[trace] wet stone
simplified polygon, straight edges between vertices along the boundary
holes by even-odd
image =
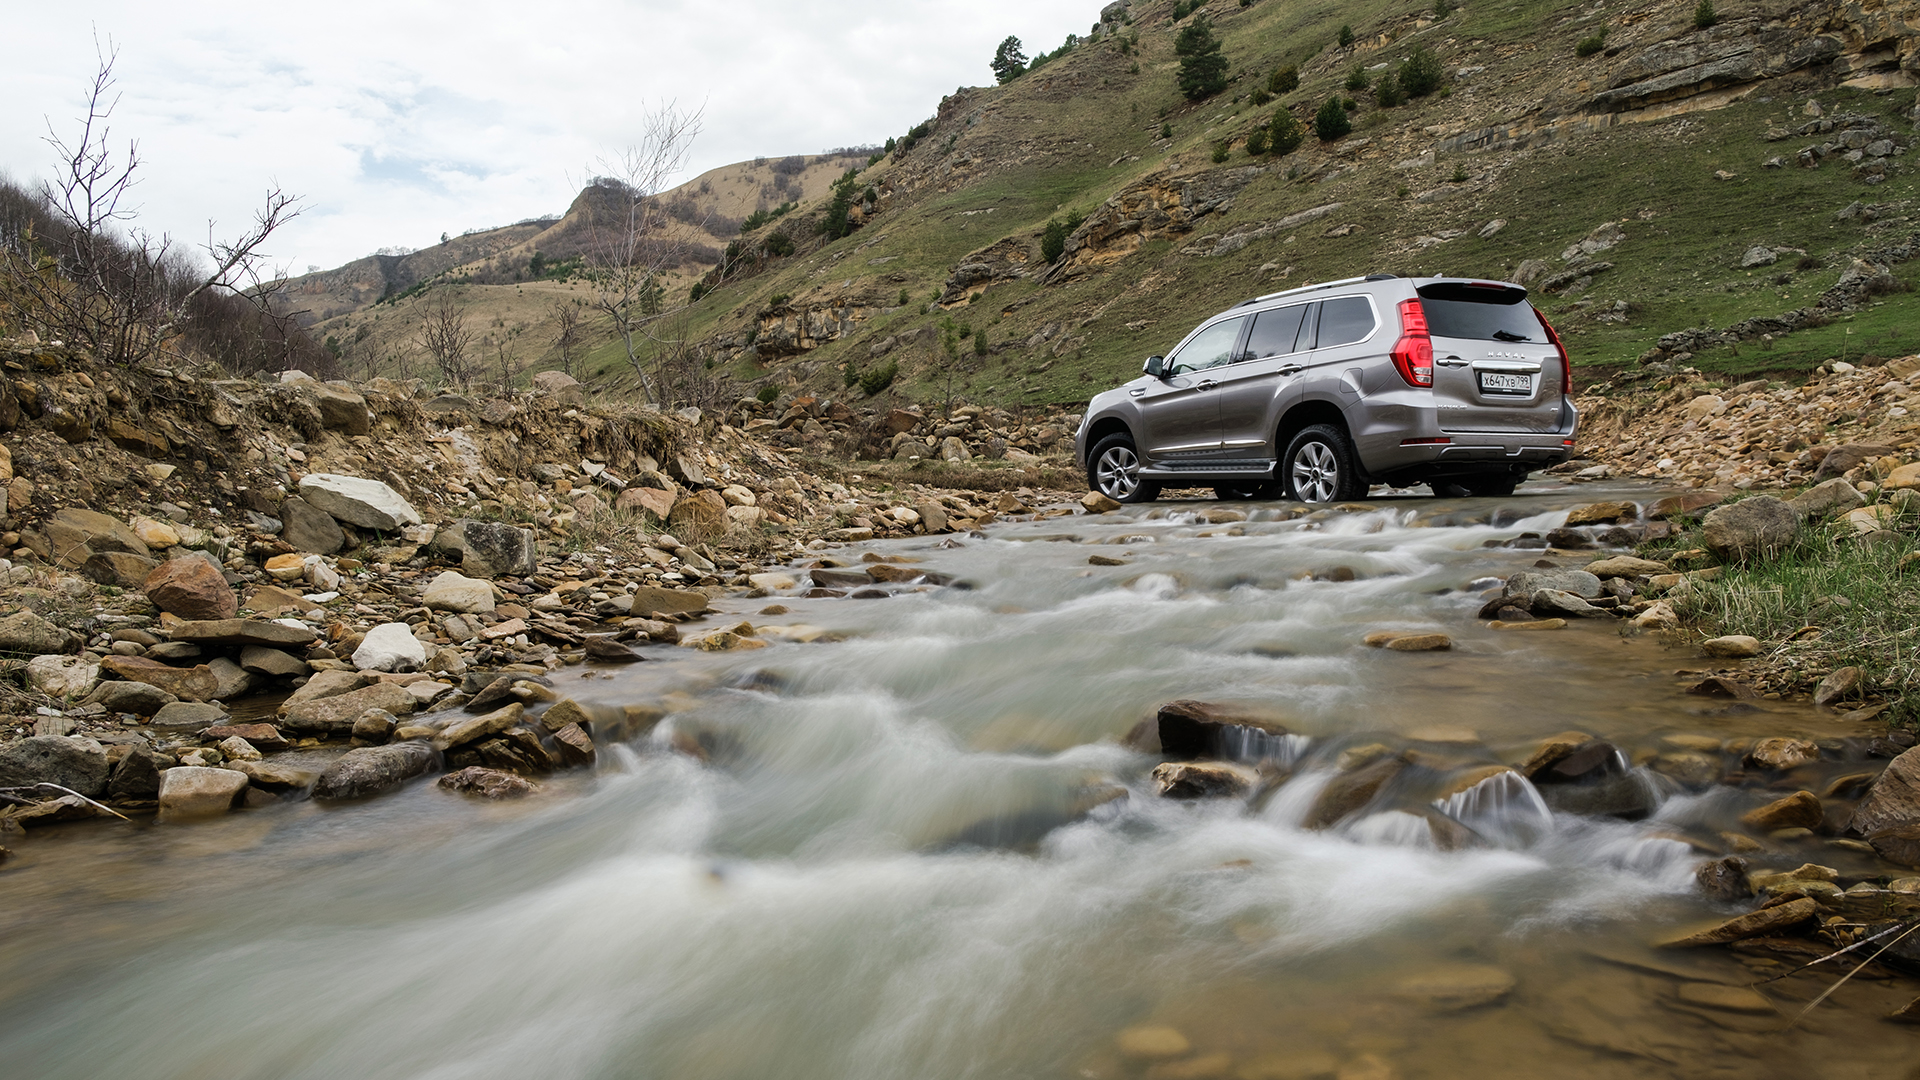
[[[470,766],[440,777],[436,785],[442,789],[494,800],[524,797],[538,789],[536,784],[513,773],[481,766]]]
[[[1246,796],[1258,782],[1258,774],[1250,768],[1226,763],[1208,762],[1165,762],[1155,767],[1152,776],[1158,794],[1170,799],[1237,798]]]

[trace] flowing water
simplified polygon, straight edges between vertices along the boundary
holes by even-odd
[[[33,833],[0,876],[0,1074],[10,1077],[1076,1078],[1582,1076],[1911,1077],[1920,1039],[1880,1020],[1914,989],[1857,979],[1788,1033],[1785,1022],[1831,980],[1802,976],[1761,987],[1778,1012],[1702,1007],[1699,984],[1745,987],[1786,967],[1725,952],[1655,952],[1647,943],[1733,913],[1694,894],[1691,874],[1716,832],[1770,795],[1725,787],[1690,793],[1642,769],[1630,773],[1659,808],[1642,822],[1553,813],[1529,784],[1503,777],[1443,797],[1447,780],[1570,728],[1613,739],[1642,765],[1667,736],[1839,735],[1805,706],[1730,707],[1679,693],[1691,655],[1597,621],[1553,633],[1496,633],[1472,618],[1488,581],[1530,566],[1540,553],[1484,546],[1556,525],[1591,489],[1493,501],[1377,500],[1364,512],[1291,517],[1275,504],[1242,504],[1252,521],[1206,525],[1207,503],[1162,503],[1108,515],[1001,525],[984,537],[861,545],[823,553],[850,562],[868,549],[919,560],[971,587],[897,588],[889,599],[726,599],[727,611],[768,627],[812,626],[840,639],[721,654],[654,649],[661,662],[555,675],[558,690],[611,711],[634,704],[666,712],[659,727],[522,803],[482,804],[423,784],[348,807],[295,802],[196,825],[77,824]],[[1180,697],[1235,704],[1273,717],[1288,734],[1248,734],[1237,749],[1281,782],[1255,800],[1166,801],[1147,778],[1158,758],[1121,742],[1159,704]],[[1405,752],[1415,764],[1361,819],[1319,832],[1298,824],[1342,759]],[[1359,643],[1377,628],[1450,633],[1453,652],[1396,654]],[[1814,839],[1779,856],[1786,866],[1862,858]],[[1463,850],[1435,842],[1434,809],[1481,837]]]

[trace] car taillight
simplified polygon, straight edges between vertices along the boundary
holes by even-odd
[[[1569,354],[1557,333],[1542,313],[1535,309],[1536,316],[1547,335],[1549,341],[1558,353],[1562,368],[1562,376],[1563,394],[1571,396],[1574,390]]]
[[[1401,335],[1389,354],[1396,369],[1409,386],[1429,388],[1433,385],[1433,348],[1423,307],[1418,298],[1402,300],[1398,306],[1401,328]]]

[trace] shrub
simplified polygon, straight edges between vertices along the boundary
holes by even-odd
[[[1436,0],[1432,8],[1435,19],[1445,19],[1455,10],[1455,6],[1448,0]]]
[[[897,306],[906,306],[910,301],[910,295],[908,290],[904,288],[900,290],[897,299]]]
[[[889,361],[858,376],[859,387],[869,396],[875,395],[886,389],[894,380],[898,372],[898,362]]]
[[[1270,103],[1274,97],[1263,88],[1255,88],[1250,95],[1251,104],[1257,107]]]
[[[1270,140],[1268,129],[1263,125],[1252,130],[1246,137],[1245,148],[1250,156],[1259,156],[1264,154],[1269,150]]]
[[[1212,34],[1209,22],[1201,17],[1180,32],[1175,42],[1175,52],[1181,58],[1176,80],[1177,86],[1189,100],[1198,100],[1217,94],[1227,87],[1228,63],[1218,39]]]
[[[986,355],[988,348],[985,331],[981,331],[973,336],[974,346],[974,351],[976,356],[982,356]]]
[[[1712,0],[1701,0],[1694,10],[1693,25],[1696,30],[1706,30],[1717,23],[1717,15]]]
[[[1425,97],[1441,88],[1444,81],[1444,70],[1438,57],[1421,44],[1416,47],[1399,69],[1399,80],[1408,95],[1413,98]]]
[[[1277,97],[1292,92],[1299,87],[1299,77],[1297,67],[1293,66],[1287,66],[1273,71],[1267,80],[1266,89]]]
[[[769,383],[762,386],[756,394],[756,399],[763,404],[770,404],[779,397],[780,390],[773,384]]]
[[[1230,152],[1230,143],[1227,139],[1215,143],[1210,159],[1215,163],[1223,163],[1229,160]]]
[[[1173,136],[1173,130],[1170,123],[1163,123],[1160,130],[1160,139],[1171,139]]]
[[[1469,178],[1468,174],[1463,165],[1457,165],[1455,169],[1449,178],[1449,183],[1459,184],[1466,183]]]
[[[1296,150],[1305,139],[1305,128],[1289,109],[1283,107],[1276,112],[1269,126],[1271,142],[1270,151],[1277,156],[1284,156]]]
[[[1352,128],[1341,97],[1335,96],[1330,98],[1317,111],[1314,122],[1315,135],[1323,142],[1330,142],[1349,134]]]
[[[1357,64],[1351,70],[1346,78],[1344,85],[1346,90],[1356,92],[1365,90],[1370,86],[1370,81],[1363,67]]]
[[[1352,46],[1355,40],[1355,35],[1351,26],[1347,24],[1343,24],[1339,29],[1337,36],[1337,42],[1339,46],[1343,48]]]
[[[1601,51],[1604,47],[1607,31],[1605,27],[1596,33],[1582,39],[1577,43],[1575,51],[1578,58],[1587,58]]]
[[[1042,238],[1042,249],[1043,259],[1049,264],[1058,260],[1064,252],[1066,239],[1084,220],[1084,215],[1077,212],[1070,212],[1063,221],[1059,219],[1051,219],[1043,229]]]
[[[770,233],[765,241],[764,246],[768,255],[776,257],[784,257],[792,255],[796,248],[795,241],[783,230]]]
[[[704,282],[695,281],[691,286],[689,292],[689,303],[696,303],[711,290]]]
[[[1177,0],[1172,9],[1172,19],[1177,22],[1187,17],[1198,5],[1190,0]]]
[[[1390,70],[1382,75],[1375,87],[1374,91],[1377,104],[1383,108],[1391,108],[1403,104],[1407,99],[1407,95],[1394,72]]]

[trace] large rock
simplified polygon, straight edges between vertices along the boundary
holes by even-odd
[[[1813,899],[1804,897],[1731,919],[1715,927],[1663,943],[1664,948],[1681,948],[1724,944],[1750,938],[1765,936],[1797,926],[1814,918],[1819,912],[1819,904]]]
[[[317,673],[305,684],[294,691],[280,706],[279,715],[285,715],[291,708],[310,701],[341,695],[373,685],[377,681],[377,677],[356,671],[336,670],[324,670]]]
[[[262,646],[278,648],[301,647],[309,645],[318,639],[317,632],[305,626],[254,619],[224,619],[207,621],[192,621],[177,623],[167,632],[172,641],[200,644]]]
[[[51,654],[36,657],[27,664],[25,675],[30,685],[40,692],[56,699],[80,699],[91,693],[100,680],[101,668],[84,657]]]
[[[1625,555],[1620,555],[1598,560],[1586,566],[1584,571],[1602,579],[1613,578],[1645,577],[1669,572],[1670,567],[1667,563]]]
[[[1836,516],[1866,505],[1866,500],[1851,483],[1843,478],[1836,477],[1816,485],[1787,501],[1787,505],[1804,519],[1813,520]]]
[[[1544,617],[1612,618],[1612,610],[1595,607],[1574,593],[1558,589],[1544,588],[1532,593],[1528,600],[1528,609],[1532,614]]]
[[[82,573],[91,580],[103,585],[127,589],[140,589],[158,565],[154,559],[126,552],[95,552],[81,568]]]
[[[242,648],[239,658],[239,666],[248,672],[272,678],[290,678],[309,674],[310,668],[306,662],[282,650],[258,645],[249,645]]]
[[[401,672],[418,670],[427,660],[425,645],[414,635],[410,626],[404,623],[386,623],[374,627],[366,633],[360,645],[352,655],[352,664],[361,671]]]
[[[531,379],[532,389],[538,394],[552,397],[561,404],[580,405],[585,403],[585,395],[580,382],[564,372],[550,370],[537,373]]]
[[[467,577],[455,571],[446,571],[435,577],[425,588],[422,598],[423,605],[432,610],[466,613],[485,613],[494,611],[493,588],[486,580]]]
[[[175,695],[157,686],[135,681],[109,681],[100,683],[86,699],[87,704],[98,704],[114,713],[127,713],[145,717],[154,715],[161,708],[178,700]]]
[[[1156,717],[1160,748],[1167,757],[1178,759],[1215,758],[1250,760],[1265,756],[1258,751],[1264,742],[1287,735],[1287,729],[1277,722],[1248,715],[1230,708],[1194,700],[1178,700],[1161,706]]]
[[[479,741],[504,732],[517,725],[524,716],[524,706],[517,701],[498,710],[457,722],[441,730],[433,741],[437,749],[451,749]]]
[[[314,473],[303,477],[299,485],[299,495],[308,503],[341,521],[365,528],[394,533],[405,526],[420,524],[422,520],[417,511],[387,484],[373,480],[336,474]]]
[[[1385,786],[1399,775],[1409,765],[1404,757],[1394,755],[1379,757],[1368,763],[1335,777],[1323,788],[1303,822],[1304,828],[1316,830],[1328,828],[1363,808],[1374,799]]]
[[[436,784],[440,788],[490,799],[518,798],[532,793],[538,788],[534,783],[512,773],[480,766],[471,766],[457,772],[442,776]]]
[[[1820,752],[1817,744],[1808,740],[1785,737],[1770,737],[1758,741],[1749,749],[1744,758],[1744,762],[1748,768],[1783,771],[1819,760]]]
[[[436,534],[431,547],[460,557],[462,572],[470,577],[489,579],[502,576],[524,576],[534,572],[538,559],[538,549],[534,532],[505,523],[463,519]]]
[[[1866,797],[1856,808],[1852,817],[1851,830],[1868,835],[1884,831],[1920,825],[1920,746],[1906,751],[1894,759],[1874,782]]]
[[[1742,823],[1751,828],[1764,832],[1787,828],[1818,828],[1825,819],[1825,811],[1820,799],[1811,792],[1803,790],[1761,806],[1742,816]]]
[[[281,502],[277,512],[283,523],[280,537],[297,552],[323,554],[335,554],[345,546],[345,534],[333,516],[315,507],[298,496],[291,496]]]
[[[1605,594],[1600,577],[1583,570],[1557,569],[1540,571],[1524,571],[1510,576],[1504,590],[1506,596],[1529,600],[1541,590],[1553,590],[1569,593],[1582,599],[1595,599]]]
[[[145,683],[165,691],[180,699],[192,701],[203,701],[213,697],[217,689],[217,680],[209,668],[203,664],[188,668],[180,668],[142,657],[115,656],[103,658],[102,666],[126,680]]]
[[[635,617],[650,618],[671,614],[696,614],[708,610],[709,600],[706,594],[696,590],[674,589],[644,586],[632,594],[631,614]]]
[[[431,746],[417,742],[404,742],[382,746],[354,748],[338,758],[322,772],[313,785],[312,796],[317,799],[352,799],[381,794],[398,788],[409,779],[424,774],[434,767],[439,756]]]
[[[108,763],[104,748],[94,740],[47,735],[30,737],[0,748],[0,787],[25,787],[44,782],[56,784],[89,797],[97,797],[104,792],[108,779]]]
[[[196,766],[179,766],[162,772],[158,792],[160,816],[164,819],[173,819],[217,815],[227,812],[249,785],[248,777],[242,773],[227,769]]]
[[[1920,867],[1920,823],[1898,828],[1884,830],[1868,835],[1868,841],[1881,858],[1894,863],[1911,867]]]
[[[161,776],[155,756],[143,745],[133,745],[113,768],[107,789],[108,796],[115,799],[150,799],[157,797]]]
[[[1779,499],[1764,495],[1752,497],[1713,509],[1702,521],[1701,540],[1708,550],[1723,561],[1736,562],[1772,556],[1794,541],[1800,525],[1800,514]]]
[[[41,526],[41,531],[46,539],[50,560],[70,569],[80,568],[96,553],[114,551],[149,557],[151,551],[128,526],[111,515],[79,508],[66,508],[57,512]]]
[[[34,655],[64,653],[76,650],[82,642],[80,636],[50,622],[31,611],[23,610],[0,620],[0,652]]]
[[[1153,769],[1152,776],[1158,795],[1174,799],[1191,799],[1221,797],[1234,798],[1243,797],[1253,790],[1258,781],[1258,773],[1246,766],[1227,763],[1178,761],[1161,763]]]
[[[206,560],[197,556],[184,556],[159,565],[144,581],[144,590],[149,600],[162,610],[189,620],[226,620],[235,617],[239,600],[222,573]]]
[[[227,711],[219,706],[210,704],[183,701],[165,705],[152,716],[151,725],[156,731],[180,733],[198,733],[226,722],[229,718]]]
[[[312,387],[324,428],[343,431],[350,435],[370,435],[371,420],[365,399],[359,393],[324,384]]]
[[[370,686],[329,697],[283,706],[281,725],[291,731],[350,735],[355,721],[369,709],[382,709],[400,716],[413,713],[419,701],[402,686],[386,681]]]

